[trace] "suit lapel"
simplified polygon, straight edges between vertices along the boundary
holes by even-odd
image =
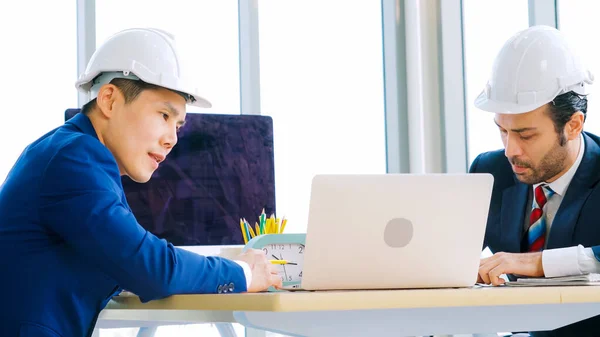
[[[506,247],[507,252],[521,252],[521,240],[523,229],[528,197],[528,189],[529,185],[524,184],[520,182],[515,178],[516,182],[515,185],[507,189],[503,193],[501,215],[501,234],[503,247]]]
[[[592,190],[593,186],[597,183],[600,178],[600,148],[591,138],[584,134],[585,152],[579,167],[569,185],[554,219],[552,225],[547,244],[547,249],[572,246],[573,244],[572,240],[578,217],[582,207]]]

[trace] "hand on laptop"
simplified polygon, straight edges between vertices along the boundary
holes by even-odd
[[[479,269],[478,282],[487,284],[500,285],[505,283],[505,280],[500,277],[503,274],[515,274],[523,276],[536,277],[543,277],[544,273],[542,263],[542,252],[528,253],[511,253],[499,252],[488,258],[481,259]]]
[[[262,250],[252,249],[248,250],[234,259],[248,263],[252,272],[252,278],[248,292],[260,292],[266,290],[271,286],[278,288],[282,288],[282,282],[281,278],[278,274],[277,267],[269,261]]]

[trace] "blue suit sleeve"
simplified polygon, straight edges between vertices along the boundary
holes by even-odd
[[[592,250],[596,259],[596,260],[600,261],[600,246],[594,246],[590,248],[592,249]]]
[[[479,160],[481,156],[482,155],[478,155],[473,161],[469,169],[469,173],[477,173],[477,167]]]
[[[78,139],[59,150],[45,169],[40,198],[41,221],[72,247],[73,251],[111,277],[122,287],[137,294],[144,301],[166,297],[173,294],[190,293],[216,293],[220,286],[232,292],[242,292],[247,290],[243,268],[233,261],[217,257],[206,257],[180,249],[148,232],[140,226],[124,200],[119,171],[113,156],[97,139],[86,136]]]

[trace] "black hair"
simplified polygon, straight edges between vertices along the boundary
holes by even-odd
[[[162,87],[139,80],[135,80],[120,78],[114,78],[109,83],[114,85],[123,93],[125,104],[127,104],[135,100],[143,91],[148,90],[156,90],[162,88]],[[82,107],[81,112],[86,115],[94,109],[97,103],[95,98]],[[183,96],[189,102],[193,102],[193,98],[189,95],[174,91],[175,92]]]
[[[569,122],[574,114],[579,111],[583,112],[585,122],[587,110],[587,97],[576,93],[572,91],[557,96],[549,105],[549,115],[553,122],[556,131],[559,135],[560,139],[559,140],[561,146],[567,143],[563,133],[566,123]]]

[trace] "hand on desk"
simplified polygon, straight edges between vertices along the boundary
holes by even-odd
[[[252,278],[248,292],[260,292],[266,290],[271,286],[278,288],[282,288],[282,281],[278,273],[277,267],[270,262],[262,250],[250,249],[234,259],[246,262],[250,267],[252,274]]]
[[[543,277],[544,273],[542,263],[542,252],[528,253],[511,253],[499,252],[490,257],[481,260],[479,269],[478,282],[487,284],[500,285],[505,283],[505,279],[499,278],[503,274],[515,274],[523,276],[536,277]]]

